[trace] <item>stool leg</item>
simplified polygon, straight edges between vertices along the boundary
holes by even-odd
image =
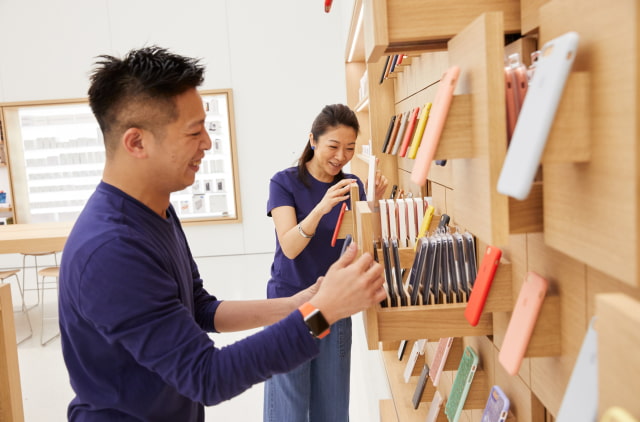
[[[44,315],[45,311],[44,292],[46,290],[45,285],[45,276],[42,276],[42,283],[40,289],[42,296],[41,301],[42,305],[41,314],[41,345],[44,346],[54,339],[60,335],[59,329],[56,334],[50,337],[46,340],[44,340],[44,323],[45,319]],[[59,278],[55,277],[55,283],[56,297],[57,299],[58,285],[58,279]]]

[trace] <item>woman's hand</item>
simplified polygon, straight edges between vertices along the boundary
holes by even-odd
[[[320,215],[324,215],[330,212],[334,206],[349,198],[350,185],[357,183],[354,179],[345,178],[341,180],[329,188],[320,202],[316,205],[315,209]]]

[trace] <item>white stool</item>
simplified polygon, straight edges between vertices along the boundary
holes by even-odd
[[[17,273],[21,270],[17,269],[8,270],[0,271],[0,282],[4,283],[7,278],[14,277],[16,280],[21,297],[21,310],[20,312],[26,316],[27,322],[29,329],[29,335],[21,339],[16,339],[17,345],[32,337],[33,332],[27,308],[26,309],[24,298],[24,293],[19,280]]]
[[[54,320],[58,321],[58,311],[57,304],[58,292],[59,266],[50,267],[44,268],[38,271],[38,275],[42,278],[39,283],[38,288],[41,294],[39,301],[42,305],[41,314],[41,345],[46,345],[52,340],[60,335],[59,328],[54,335],[49,337],[45,341],[44,337],[45,325],[44,326],[45,320]],[[47,317],[45,315],[46,304],[44,298],[45,290],[56,290],[56,297],[55,316]],[[54,278],[54,281],[46,281],[46,278]],[[54,287],[47,287],[52,285]]]
[[[48,255],[54,255],[54,265],[58,266],[57,254],[53,251],[48,251],[44,252],[36,252],[22,253],[23,258],[22,275],[22,290],[23,294],[28,291],[37,291],[37,298],[38,302],[34,305],[30,306],[29,309],[30,309],[36,306],[40,303],[39,280],[38,281],[39,270],[38,257],[42,257]],[[27,270],[26,261],[27,257],[33,257],[34,259],[36,278],[36,288],[27,288],[26,283],[26,278]]]

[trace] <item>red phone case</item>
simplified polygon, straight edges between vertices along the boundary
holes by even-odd
[[[413,137],[415,127],[420,110],[420,107],[415,107],[411,114],[407,123],[407,127],[405,131],[404,136],[398,155],[401,157],[405,157],[407,151],[410,143]]]
[[[333,248],[336,244],[337,238],[342,222],[347,205],[346,202],[343,202],[341,208],[337,221],[332,238],[331,245]]]
[[[465,317],[472,326],[477,326],[484,307],[495,274],[501,258],[502,252],[499,248],[489,245],[486,249],[476,276],[470,296],[464,312]]]

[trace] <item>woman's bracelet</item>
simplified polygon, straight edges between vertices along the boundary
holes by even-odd
[[[310,235],[306,234],[303,230],[300,223],[297,226],[299,234],[303,237],[309,239],[311,238],[316,234],[314,233]]]

